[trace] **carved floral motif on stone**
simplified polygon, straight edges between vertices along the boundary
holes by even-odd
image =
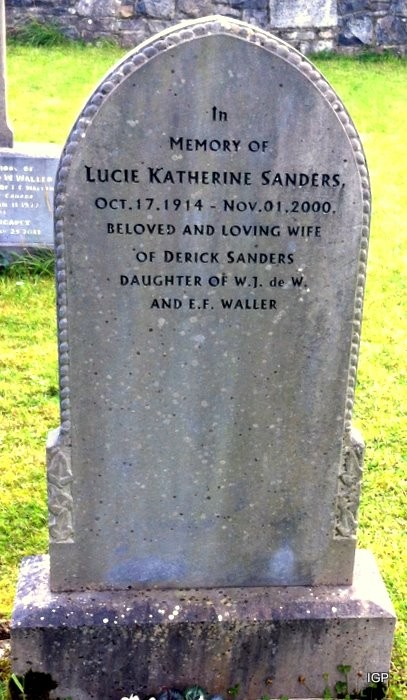
[[[48,450],[48,489],[49,511],[49,522],[50,540],[55,543],[72,543],[74,534],[72,513],[73,505],[73,501],[71,491],[71,484],[73,477],[70,465],[70,460],[68,450],[55,447]]]
[[[344,448],[344,453],[343,466],[338,478],[338,490],[336,508],[335,538],[353,538],[356,536],[357,522],[357,515],[363,466],[364,445],[360,436],[356,432],[352,432],[350,439],[350,444]]]

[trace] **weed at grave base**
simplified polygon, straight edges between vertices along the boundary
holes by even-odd
[[[54,682],[49,674],[37,673],[30,671],[24,676],[19,676],[12,674],[9,681],[9,691],[11,700],[49,700],[49,692],[57,687],[57,683]],[[62,700],[69,700],[67,698]]]
[[[53,250],[40,250],[31,252],[29,251],[22,253],[12,253],[2,254],[0,251],[0,273],[6,276],[13,278],[24,276],[42,276],[49,277],[54,275],[55,258]]]

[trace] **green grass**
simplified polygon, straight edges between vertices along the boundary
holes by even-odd
[[[71,44],[49,48],[12,44],[8,51],[8,105],[9,121],[12,126],[16,141],[46,142],[63,144],[73,123],[91,91],[103,75],[124,53],[123,49],[108,45],[99,47]]]
[[[405,321],[403,263],[406,254],[407,226],[407,141],[405,134],[407,111],[407,62],[389,57],[379,60],[366,57],[359,59],[316,58],[316,63],[341,96],[359,131],[365,148],[372,181],[373,211],[370,252],[354,422],[365,438],[367,446],[358,538],[360,546],[372,549],[399,616],[393,660],[393,679],[390,696],[395,700],[407,697],[402,679],[407,664],[406,599],[406,470],[402,455],[405,444],[405,419],[402,408],[406,403]],[[10,614],[19,561],[23,555],[47,551],[45,487],[45,439],[48,430],[58,425],[57,379],[53,279],[21,272],[0,279],[1,418],[2,444],[0,480],[0,612]],[[124,53],[116,47],[57,46],[49,49],[12,45],[8,57],[9,87],[9,113],[16,140],[63,142],[86,96],[105,71]]]
[[[1,479],[0,500],[0,615],[9,613],[14,593],[19,558],[23,556],[47,549],[46,523],[47,519],[44,450],[44,442],[49,428],[58,424],[58,400],[55,335],[54,287],[52,279],[32,278],[26,274],[19,278],[0,278],[0,342],[1,352],[0,367],[0,430]]]
[[[354,423],[361,430],[367,446],[359,522],[358,545],[373,551],[399,617],[395,641],[392,697],[401,700],[406,697],[405,672],[407,665],[407,602],[406,518],[407,512],[406,425],[405,408],[407,404],[406,377],[406,304],[406,286],[405,265],[407,249],[407,141],[404,136],[407,113],[407,62],[394,58],[386,58],[382,61],[326,60],[318,61],[318,66],[338,92],[355,122],[363,143],[371,177],[373,208],[369,257]]]

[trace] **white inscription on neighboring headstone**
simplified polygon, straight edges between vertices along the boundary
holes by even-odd
[[[55,175],[58,163],[58,157],[46,157],[25,155],[9,151],[1,156],[0,163],[0,248],[6,250],[10,248],[53,248],[53,198]]]

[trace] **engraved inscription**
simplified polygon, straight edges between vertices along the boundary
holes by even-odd
[[[3,156],[0,166],[0,246],[31,246],[52,247],[53,243],[52,226],[52,205],[55,175],[57,164],[57,158],[35,158],[16,155],[12,157]]]
[[[272,161],[271,138],[264,135],[248,139],[239,134],[238,118],[219,108],[207,106],[206,112],[212,121],[228,122],[227,127],[235,136],[208,138],[204,133],[186,136],[170,134],[163,139],[161,151],[171,161],[173,153],[213,153],[225,162],[225,154],[232,164],[233,153],[254,153],[252,170],[210,169],[174,169],[166,164],[152,165],[146,161],[127,166],[117,161],[107,168],[98,163],[84,164],[81,173],[84,185],[95,186],[88,191],[95,210],[95,222],[102,236],[113,237],[119,247],[131,245],[129,263],[133,260],[134,268],[123,269],[112,283],[127,292],[139,292],[148,287],[158,295],[145,297],[148,308],[210,312],[219,309],[242,311],[278,311],[280,294],[295,293],[300,303],[310,290],[303,268],[304,253],[308,255],[309,242],[316,245],[329,234],[330,223],[343,205],[343,191],[347,185],[343,173],[303,170],[282,172],[263,166]],[[166,264],[185,264],[189,274],[167,274]],[[167,185],[183,187],[186,198],[167,196]],[[246,188],[254,188],[257,193],[265,191],[265,197],[249,199],[245,196]],[[171,243],[172,249],[159,249],[163,238]],[[198,186],[200,197],[192,197]],[[177,289],[181,296],[172,296]]]

